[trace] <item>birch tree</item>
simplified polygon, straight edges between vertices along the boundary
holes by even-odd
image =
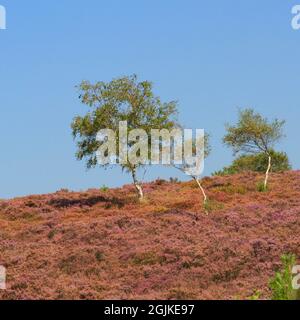
[[[274,145],[284,136],[283,131],[283,127],[286,122],[276,119],[271,122],[258,113],[257,113],[252,109],[239,110],[239,118],[236,125],[226,125],[227,133],[223,139],[223,142],[229,147],[233,148],[234,154],[240,153],[245,154],[253,154],[264,153],[268,158],[268,164],[265,171],[264,190],[267,190],[269,174],[272,166],[272,156]]]
[[[182,164],[177,164],[173,163],[172,166],[177,169],[186,174],[192,177],[192,178],[198,186],[203,198],[203,206],[206,211],[206,206],[208,202],[208,198],[206,193],[204,187],[202,186],[201,177],[199,174],[193,173],[193,169],[191,172],[191,167],[184,159],[184,151],[183,153],[183,160]],[[209,141],[209,135],[205,133],[204,138],[204,145],[202,150],[198,150],[198,155],[199,157],[204,159],[208,157],[209,156],[211,151],[211,147]],[[193,142],[186,141],[192,145],[193,152],[196,153],[196,146],[194,142]],[[202,154],[201,156],[199,152],[203,153]]]
[[[110,82],[98,82],[94,84],[84,80],[79,86],[80,98],[81,102],[88,107],[88,112],[83,116],[76,116],[73,120],[71,126],[74,138],[77,142],[77,151],[76,156],[78,160],[86,160],[86,165],[88,169],[98,166],[106,168],[112,165],[110,162],[103,164],[98,162],[97,152],[103,145],[97,137],[100,130],[112,130],[114,143],[119,147],[121,137],[125,136],[126,150],[132,149],[135,143],[126,138],[130,135],[130,130],[137,129],[143,130],[149,137],[152,128],[171,130],[176,125],[177,109],[177,102],[174,101],[163,103],[159,97],[155,96],[152,83],[148,81],[139,82],[136,75],[114,79]],[[137,193],[141,200],[144,196],[142,185],[138,178],[137,174],[139,168],[143,167],[144,163],[131,163],[128,159],[128,154],[118,147],[111,149],[110,157],[114,159],[114,165],[117,164],[125,171],[131,174]],[[126,132],[121,132],[120,126],[120,122],[127,122]],[[148,150],[150,150],[151,139],[147,140]]]

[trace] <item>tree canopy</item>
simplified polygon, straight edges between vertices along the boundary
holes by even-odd
[[[120,121],[127,121],[128,131],[136,128],[144,130],[149,136],[152,129],[166,129],[170,130],[176,126],[177,116],[177,102],[173,101],[164,103],[154,94],[152,82],[144,81],[139,82],[136,75],[132,75],[115,79],[110,82],[99,82],[92,84],[87,81],[83,81],[79,86],[80,95],[79,97],[82,103],[88,106],[88,112],[83,116],[79,116],[75,117],[71,125],[74,138],[77,140],[77,151],[76,155],[77,159],[81,160],[85,159],[88,168],[94,167],[98,164],[96,153],[102,143],[97,140],[97,133],[103,129],[112,129],[116,134],[116,143],[118,143],[120,135],[119,128]],[[129,162],[123,163],[119,160],[122,155],[120,150],[117,147],[114,157],[122,168],[132,174],[136,187],[141,189],[136,178],[136,172],[140,165],[133,165]],[[134,142],[128,140],[128,147],[131,148]],[[142,198],[142,193],[140,189],[139,194]],[[106,163],[105,167],[110,165]],[[150,138],[148,143],[151,143]]]
[[[240,152],[245,153],[256,153],[263,152],[268,153],[273,148],[275,143],[279,141],[283,136],[283,127],[286,122],[276,119],[272,122],[270,122],[252,109],[239,110],[239,116],[238,123],[232,126],[226,125],[227,133],[224,138],[223,141],[227,146],[232,147],[235,154]]]

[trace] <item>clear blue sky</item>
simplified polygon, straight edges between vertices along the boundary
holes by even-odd
[[[219,0],[213,1],[205,0],[112,0],[108,1],[96,0],[79,1],[75,0],[0,0],[7,10],[7,31],[0,30],[0,95],[1,113],[0,140],[1,146],[0,169],[0,198],[55,191],[61,188],[80,190],[103,185],[116,186],[131,182],[130,177],[120,173],[119,169],[108,170],[96,169],[87,172],[84,163],[74,160],[75,147],[70,130],[70,122],[76,114],[84,112],[87,108],[79,103],[75,87],[82,79],[107,81],[115,77],[137,73],[141,79],[153,80],[156,92],[164,100],[180,100],[180,120],[189,128],[204,128],[212,134],[213,153],[206,161],[205,175],[230,163],[232,159],[231,152],[222,146],[221,140],[224,133],[224,123],[235,121],[237,107],[253,107],[267,116],[287,119],[286,131],[287,137],[278,148],[288,152],[294,168],[300,168],[299,133],[300,104],[299,87],[300,61],[300,31],[294,31],[291,27],[291,9],[298,1],[280,0]],[[184,178],[181,174],[169,169],[151,168],[146,178],[177,176]]]

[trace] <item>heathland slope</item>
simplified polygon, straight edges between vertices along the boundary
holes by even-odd
[[[261,298],[269,298],[268,281],[280,265],[280,255],[290,252],[300,257],[300,171],[271,175],[269,192],[261,193],[256,191],[256,183],[263,177],[254,173],[225,177],[206,178],[203,183],[211,200],[208,217],[201,208],[201,194],[193,182],[181,183],[171,183],[159,180],[145,185],[146,201],[137,202],[133,186],[110,190],[91,190],[81,193],[70,192],[63,190],[54,194],[24,197],[0,202],[0,265],[7,267],[7,291],[0,290],[0,299],[246,299],[259,289],[262,293]]]

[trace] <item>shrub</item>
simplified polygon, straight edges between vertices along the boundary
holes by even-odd
[[[55,230],[51,230],[48,234],[48,238],[49,240],[53,239],[56,233],[56,231]]]
[[[160,186],[165,184],[168,182],[166,180],[159,178],[157,178],[155,182],[156,185]]]
[[[132,261],[134,265],[153,265],[159,262],[161,262],[161,258],[157,256],[154,252],[146,252],[144,253],[136,254]]]
[[[99,189],[103,192],[107,192],[109,189],[110,188],[104,185]]]
[[[171,177],[169,179],[170,183],[178,183],[179,181],[179,180],[176,176],[175,178]]]
[[[245,186],[241,185],[234,185],[228,184],[223,186],[217,187],[218,192],[219,191],[221,191],[231,195],[236,194],[241,194],[243,195],[247,193],[247,188]]]
[[[269,186],[265,186],[263,182],[259,182],[256,187],[257,191],[260,192],[267,192],[269,188],[267,187]]]
[[[210,199],[209,199],[205,202],[204,206],[204,210],[205,208],[206,213],[210,213],[210,212],[218,210],[222,210],[224,207],[224,205],[222,203],[218,203],[217,201]]]
[[[213,175],[220,175],[218,176],[230,175],[247,171],[259,172],[264,173],[265,169],[268,164],[268,156],[264,153],[257,153],[259,154],[247,155],[243,155],[234,160],[232,164],[228,167],[223,168],[223,170],[215,172]],[[272,163],[271,172],[281,172],[290,170],[291,168],[287,154],[283,152],[277,152],[273,150],[270,152],[272,159]]]
[[[258,300],[260,299],[262,294],[261,291],[257,290],[255,290],[252,296],[250,296],[248,300]]]
[[[102,252],[98,251],[95,253],[95,257],[98,262],[103,261],[104,257],[104,254]]]
[[[292,269],[296,263],[296,259],[295,255],[291,254],[286,254],[281,257],[282,264],[283,266],[282,270],[278,271],[275,275],[273,279],[272,278],[269,285],[272,292],[272,300],[291,300],[295,299],[296,295],[294,289],[293,291],[292,282],[293,278]]]

